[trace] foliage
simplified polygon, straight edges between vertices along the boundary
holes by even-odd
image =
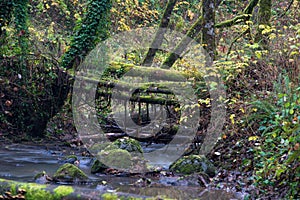
[[[61,63],[61,67],[65,68],[70,69],[74,67],[76,70],[76,64],[78,65],[80,61],[82,61],[84,57],[90,50],[94,48],[96,42],[105,40],[109,36],[108,29],[109,24],[108,21],[108,13],[111,8],[111,0],[99,0],[97,1],[89,1],[87,7],[87,11],[77,30],[75,29],[76,33],[72,39],[70,47],[68,51],[64,55]]]
[[[127,31],[136,28],[146,27],[154,24],[157,23],[159,14],[157,8],[161,9],[159,4],[160,3],[156,1],[144,0],[146,1],[131,0],[127,0],[123,1],[121,0],[118,0],[114,1],[113,6],[111,10],[111,13],[112,31],[116,33],[122,31]]]
[[[287,197],[291,198],[296,197],[299,193],[300,165],[299,167],[300,157],[300,149],[299,147],[300,141],[300,88],[293,87],[293,86],[286,75],[284,78],[277,83],[277,92],[273,92],[268,99],[257,100],[252,103],[254,112],[250,118],[260,123],[258,131],[261,133],[261,137],[258,136],[254,139],[260,142],[259,146],[255,150],[255,179],[257,184],[264,186],[266,190],[269,186],[274,187],[274,190],[278,190],[285,185],[289,185],[289,190],[287,193]]]

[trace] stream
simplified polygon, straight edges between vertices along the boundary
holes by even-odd
[[[96,191],[106,191],[111,192],[115,191],[128,194],[133,194],[133,196],[144,197],[162,196],[174,199],[223,199],[221,200],[239,199],[238,195],[234,193],[221,190],[211,190],[182,183],[177,185],[178,177],[162,177],[151,180],[152,182],[151,187],[146,187],[136,186],[135,184],[141,177],[118,176],[102,174],[95,175],[90,173],[92,158],[80,156],[78,149],[67,148],[61,149],[54,145],[38,145],[16,144],[12,144],[8,145],[2,145],[0,148],[0,178],[24,182],[34,182],[34,176],[38,173],[44,171],[49,175],[52,176],[55,172],[63,163],[63,159],[70,154],[76,154],[80,161],[79,168],[87,174],[89,178],[89,184],[76,185],[76,187],[80,187],[92,189]]]

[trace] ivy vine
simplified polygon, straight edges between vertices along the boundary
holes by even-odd
[[[89,51],[94,48],[96,43],[104,40],[108,37],[109,33],[109,25],[108,16],[112,5],[110,0],[89,0],[87,7],[87,12],[82,21],[74,28],[75,34],[71,41],[70,48],[64,55],[61,61],[61,65],[63,68],[70,69],[79,64],[83,57],[88,54]]]
[[[28,6],[29,0],[15,0],[13,1],[14,13],[14,20],[16,32],[18,39],[19,45],[21,49],[21,53],[24,54],[27,52],[28,48],[28,34],[29,36],[28,29]]]

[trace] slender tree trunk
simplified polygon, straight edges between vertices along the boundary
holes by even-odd
[[[203,26],[203,19],[201,15],[189,30],[182,40],[180,42],[175,48],[172,53],[171,52],[163,63],[161,67],[161,68],[166,69],[171,68],[172,66],[180,56],[186,48],[193,38],[194,38],[198,35],[201,30]]]
[[[272,2],[271,0],[260,0],[259,2],[260,8],[259,6],[258,20],[258,24],[257,33],[255,36],[255,42],[260,44],[262,49],[268,49],[268,35],[262,33],[265,28],[270,25],[271,12]]]
[[[202,12],[203,12],[203,21],[204,26],[202,30],[202,44],[204,48],[208,53],[212,60],[216,59],[215,58],[216,49],[215,40],[215,1],[213,0],[203,0]]]
[[[244,10],[243,13],[248,14],[252,14],[254,7],[258,4],[259,0],[251,0],[247,6]]]
[[[163,41],[165,30],[164,28],[168,28],[167,27],[169,23],[171,14],[175,5],[176,5],[177,0],[169,0],[168,2],[165,10],[160,23],[159,28],[151,45],[148,51],[144,60],[143,61],[142,65],[147,66],[151,66],[155,55],[161,45]]]

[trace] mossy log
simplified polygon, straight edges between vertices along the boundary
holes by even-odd
[[[149,81],[171,81],[178,82],[187,80],[193,78],[197,80],[203,80],[203,75],[199,72],[180,71],[165,69],[154,67],[149,67],[139,66],[132,64],[125,63],[119,62],[111,62],[105,70],[101,76],[110,79],[113,77],[120,78],[123,76],[133,77],[148,78]],[[95,71],[90,71],[85,74],[80,73],[75,76],[78,78],[83,78],[86,80],[97,81],[102,77],[98,76],[94,76],[99,72],[96,67]]]
[[[88,94],[90,90],[90,83],[98,86],[96,97],[97,100],[100,97],[110,97],[115,94],[114,98],[122,100],[129,100],[133,102],[136,102],[165,105],[177,105],[178,103],[172,90],[176,85],[176,90],[180,87],[185,88],[188,86],[193,89],[195,83],[194,79],[197,80],[197,87],[199,92],[199,87],[203,87],[204,90],[207,89],[205,82],[200,73],[191,73],[172,70],[167,70],[158,68],[137,66],[132,64],[120,63],[111,63],[101,76],[105,78],[98,77],[91,71],[84,74],[82,72],[75,77],[87,83],[87,86],[79,89],[86,90]],[[123,75],[141,79],[146,79],[150,82],[142,83],[131,83],[125,80],[117,79]],[[200,94],[199,98],[204,98],[208,97],[208,91],[204,94]],[[132,90],[134,88],[134,94],[130,96],[127,92]]]

